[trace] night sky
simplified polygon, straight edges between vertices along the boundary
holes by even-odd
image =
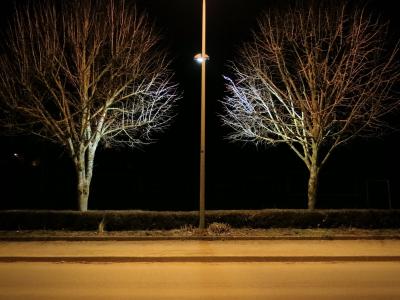
[[[193,61],[193,56],[201,49],[201,0],[138,0],[139,9],[148,13],[162,33],[164,43],[174,60],[172,65],[183,96],[176,108],[177,117],[167,131],[157,135],[158,142],[138,149],[98,149],[97,153],[88,209],[196,210],[198,206],[200,119],[200,66]],[[231,143],[225,139],[229,129],[222,126],[219,116],[222,112],[220,101],[223,97],[224,91],[223,74],[229,75],[228,62],[233,59],[239,46],[251,36],[251,30],[256,28],[256,21],[263,10],[274,7],[277,2],[285,6],[289,1],[255,0],[208,0],[207,23],[207,52],[211,58],[207,65],[207,134],[206,157],[206,209],[215,209],[306,208],[306,193],[307,171],[302,161],[284,145],[272,147],[256,147],[250,144]],[[400,208],[400,161],[396,142],[400,137],[400,133],[393,133],[377,139],[357,140],[335,151],[321,173],[318,207],[323,208],[387,208],[389,196],[393,207]],[[62,148],[43,142],[31,137],[0,137],[0,209],[36,208],[41,209],[76,209],[75,182],[72,163]],[[397,9],[395,1],[369,1],[372,8],[391,21],[392,34],[400,33],[399,21],[395,19]],[[0,25],[4,26],[6,17],[12,12],[12,1],[2,0],[0,8],[3,16]]]

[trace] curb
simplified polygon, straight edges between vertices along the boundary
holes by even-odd
[[[0,263],[19,263],[23,262],[40,263],[140,263],[211,263],[258,263],[263,262],[292,263],[301,262],[299,263],[326,262],[400,262],[400,256],[213,256],[173,257],[96,257],[26,257],[21,257],[5,256],[0,258]]]

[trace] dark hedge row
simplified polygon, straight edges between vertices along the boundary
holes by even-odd
[[[198,222],[198,212],[162,212],[140,211],[90,211],[85,213],[73,211],[0,211],[0,230],[98,230],[99,224],[103,223],[105,230],[111,231],[128,230],[143,230],[178,229],[186,225],[196,226]],[[312,211],[304,210],[258,210],[246,211],[239,210],[235,211],[207,211],[206,223],[210,224],[214,222],[226,223],[236,228],[333,228],[344,227],[367,228],[400,228],[400,210],[316,210]]]

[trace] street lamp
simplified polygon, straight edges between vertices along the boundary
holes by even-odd
[[[204,61],[209,60],[209,56],[206,54],[204,57],[200,52],[198,55],[197,53],[194,57],[194,60],[201,64]]]
[[[202,53],[195,55],[194,59],[202,65],[201,72],[201,124],[200,157],[200,191],[199,220],[199,229],[205,229],[205,135],[206,137],[205,128],[205,116],[206,112],[205,107],[206,77],[206,61],[210,58],[206,53],[206,0],[203,0],[202,11]]]

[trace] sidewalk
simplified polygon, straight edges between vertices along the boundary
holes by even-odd
[[[0,262],[105,262],[237,262],[310,262],[333,261],[395,261],[400,262],[400,240],[227,240],[223,241],[179,240],[152,240],[148,241],[50,241],[0,242]]]

